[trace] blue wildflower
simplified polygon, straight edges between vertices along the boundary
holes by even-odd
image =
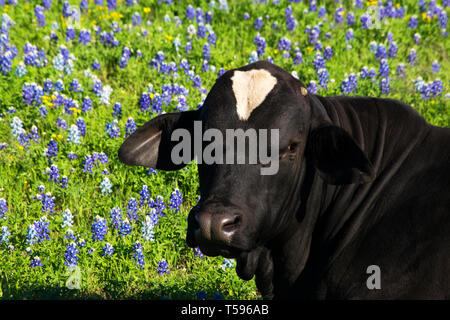
[[[64,264],[69,267],[75,267],[77,264],[78,259],[79,261],[78,255],[79,251],[75,242],[71,242],[70,244],[66,246],[66,250],[64,256],[65,259]]]
[[[151,216],[146,215],[145,219],[146,220],[142,222],[141,232],[142,234],[142,238],[146,241],[154,241],[154,228],[155,224],[152,221],[150,217]]]
[[[134,260],[136,265],[142,269],[144,269],[145,265],[145,259],[143,251],[143,247],[137,240],[134,245],[132,247],[134,252],[133,255]]]
[[[6,199],[2,198],[0,198],[0,219],[2,219],[6,220],[7,216],[6,215],[8,211],[8,207]]]
[[[111,186],[112,188],[112,185],[110,181],[107,177],[105,177],[100,184],[100,188],[102,195],[107,195],[112,193]]]
[[[164,274],[169,274],[169,266],[166,260],[164,259],[160,259],[162,260],[158,263],[157,272],[157,273],[161,275]]]
[[[63,220],[62,224],[62,228],[72,228],[73,226],[73,216],[70,209],[65,209],[62,216]]]
[[[92,241],[103,241],[107,233],[107,228],[108,230],[106,219],[103,218],[97,215],[91,227],[92,239]]]
[[[114,249],[113,245],[107,242],[104,246],[102,252],[101,256],[112,256],[114,253]]]
[[[30,263],[30,267],[32,268],[39,267],[43,267],[42,262],[39,256],[35,256],[31,261]]]
[[[119,137],[120,135],[120,128],[119,128],[117,119],[115,119],[111,122],[106,124],[105,127],[108,137],[112,138]]]

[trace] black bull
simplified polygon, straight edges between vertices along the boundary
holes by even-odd
[[[171,159],[171,151],[176,142],[171,142],[171,133],[178,128],[184,128],[192,132],[194,120],[202,121],[203,128],[216,128],[222,131],[229,128],[279,128],[279,169],[276,175],[260,175],[261,164],[198,164],[201,200],[190,212],[188,220],[187,242],[190,247],[199,247],[206,254],[237,258],[237,275],[248,281],[255,275],[256,285],[264,298],[351,299],[421,299],[450,298],[450,129],[431,126],[411,107],[396,100],[365,97],[323,97],[306,92],[302,83],[280,68],[267,62],[258,62],[226,73],[218,79],[199,110],[161,115],[149,121],[128,138],[119,150],[119,160],[130,165],[138,165],[165,170],[177,170],[185,165],[175,165]],[[233,74],[237,71],[246,72],[252,70],[266,70],[276,79],[276,83],[258,107],[244,120],[238,118],[236,93],[233,86]],[[258,82],[248,88],[258,87]]]

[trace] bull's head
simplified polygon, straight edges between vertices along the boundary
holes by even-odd
[[[329,184],[344,184],[367,181],[372,175],[372,166],[363,152],[346,131],[332,124],[324,107],[316,96],[307,92],[303,83],[280,68],[268,62],[257,62],[238,69],[228,71],[219,78],[209,93],[202,107],[198,110],[160,115],[143,125],[124,142],[119,151],[119,158],[123,163],[165,170],[176,170],[185,166],[187,161],[174,160],[173,151],[179,142],[180,134],[176,140],[172,134],[183,129],[191,143],[192,150],[185,150],[184,159],[191,160],[196,152],[194,145],[199,145],[195,138],[195,126],[201,123],[201,130],[214,129],[226,137],[226,129],[261,130],[271,134],[271,129],[278,129],[277,134],[258,141],[256,147],[252,148],[250,135],[246,136],[247,150],[243,158],[251,159],[251,150],[259,153],[263,148],[270,151],[272,165],[258,161],[252,163],[230,164],[225,161],[216,163],[205,161],[198,165],[201,199],[191,211],[188,219],[187,242],[190,247],[199,247],[203,253],[212,256],[218,255],[237,258],[237,272],[242,279],[251,279],[260,267],[260,273],[270,272],[268,257],[262,255],[274,240],[292,235],[292,227],[305,232],[303,248],[294,249],[307,252],[314,222],[305,214],[299,214],[304,189],[308,187],[308,172],[316,172]],[[223,151],[223,159],[230,151],[239,156],[237,146],[231,147],[227,145],[219,153]],[[261,169],[270,165],[278,170],[272,174],[262,174]],[[205,137],[200,143],[200,152],[205,149]],[[273,145],[273,136],[279,140]]]

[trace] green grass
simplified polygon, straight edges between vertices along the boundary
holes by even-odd
[[[202,87],[210,90],[221,67],[227,70],[247,64],[251,52],[257,49],[253,41],[258,32],[267,40],[264,58],[273,57],[274,63],[289,71],[296,71],[304,83],[318,79],[312,63],[315,52],[303,30],[320,22],[315,12],[303,14],[306,3],[291,3],[298,25],[294,31],[286,31],[284,11],[289,3],[285,0],[279,5],[255,5],[250,1],[229,1],[229,12],[210,7],[207,1],[191,1],[194,7],[213,12],[212,28],[217,36],[217,44],[211,47],[210,65],[216,66],[216,72],[202,72],[202,50],[206,39],[192,38],[192,52],[184,53],[188,24],[199,25],[187,19],[185,14],[187,3],[175,1],[169,6],[153,1],[141,1],[138,6],[128,7],[120,0],[114,13],[89,1],[89,12],[83,14],[79,27],[91,30],[93,42],[83,46],[76,41],[64,41],[68,21],[61,16],[62,3],[54,1],[50,10],[45,11],[46,27],[37,27],[33,8],[42,1],[33,1],[0,7],[17,24],[9,30],[9,42],[18,48],[10,74],[0,76],[0,142],[9,146],[0,150],[0,198],[7,200],[8,208],[5,219],[0,219],[0,226],[7,226],[11,235],[8,243],[0,243],[0,298],[5,299],[80,299],[124,299],[195,298],[200,290],[205,291],[209,300],[217,293],[228,299],[253,299],[260,298],[253,281],[245,282],[237,277],[233,268],[222,268],[223,258],[194,257],[194,251],[185,244],[188,211],[196,203],[198,194],[197,167],[192,162],[184,171],[149,174],[145,168],[125,166],[119,162],[116,155],[125,135],[125,123],[131,115],[139,127],[156,114],[139,110],[139,99],[150,82],[159,94],[163,84],[176,83],[189,89],[188,102],[190,109],[195,109],[202,99],[202,95],[181,69],[178,78],[162,74],[148,65],[158,51],[163,51],[167,62],[179,62],[185,57],[202,79]],[[388,61],[391,71],[390,94],[381,96],[378,81],[358,79],[357,95],[390,97],[413,105],[432,125],[450,126],[449,100],[444,96],[448,89],[450,71],[448,38],[442,37],[436,17],[427,22],[414,1],[393,1],[408,8],[404,19],[391,19],[379,29],[363,30],[358,19],[365,10],[352,8],[351,1],[344,1],[345,17],[351,9],[356,15],[356,25],[352,27],[355,35],[351,50],[346,49],[345,34],[348,29],[345,23],[333,26],[335,1],[326,4],[328,22],[323,20],[320,38],[324,46],[333,47],[333,56],[326,64],[331,80],[327,89],[319,89],[318,94],[339,96],[341,83],[347,74],[360,71],[364,65],[378,69],[379,65],[369,47],[371,41],[387,44],[385,35],[391,30],[399,48],[397,57]],[[184,196],[180,212],[168,210],[155,229],[155,242],[143,241],[140,230],[148,208],[141,208],[138,221],[132,221],[132,233],[122,238],[110,224],[109,213],[112,207],[120,207],[126,217],[126,205],[130,197],[140,199],[139,192],[144,184],[148,185],[153,198],[160,194],[167,202],[173,190],[178,187]],[[78,101],[80,110],[83,97],[89,95],[93,101],[92,111],[76,115],[63,113],[64,107],[49,107],[45,119],[40,115],[37,106],[26,105],[22,99],[23,84],[34,82],[42,86],[46,78],[63,80],[65,88],[61,93]],[[81,278],[80,289],[68,289],[67,282],[70,274],[64,262],[64,254],[69,241],[64,239],[66,230],[62,226],[62,212],[69,207],[74,217],[73,232],[86,241],[86,247],[79,247],[78,262]],[[41,185],[56,198],[54,213],[46,215],[50,223],[50,240],[31,245],[26,243],[27,227],[43,216],[40,200],[33,199]],[[20,78],[13,73],[22,59],[26,41],[44,50],[49,63],[43,68],[27,66],[27,74]],[[101,63],[101,70],[91,70],[104,84],[113,87],[110,106],[102,105],[92,91],[92,80],[83,74],[96,59]],[[29,147],[23,148],[12,134],[10,124],[14,117],[20,117],[27,134],[35,124],[41,137],[39,144],[31,141]],[[420,76],[426,83],[440,77],[444,84],[443,94],[424,101],[415,91],[413,81]],[[59,116],[70,126],[81,116],[85,119],[87,132],[78,145],[67,142],[68,133],[54,124]],[[63,74],[52,66],[60,45],[64,45],[76,57],[73,74]],[[276,49],[278,41],[283,35],[292,41],[292,48],[299,47],[303,54],[304,63],[296,66],[291,58],[285,58]],[[123,30],[115,34],[121,45],[113,48],[103,45],[93,29],[95,25],[108,32],[114,19]],[[123,115],[119,122],[121,137],[111,139],[106,135],[105,124],[114,120],[112,106],[117,102],[121,102]],[[93,174],[83,171],[83,157],[94,152],[104,152],[109,158],[109,163],[96,167]],[[91,224],[97,215],[108,219],[109,228],[104,242],[91,241]],[[62,188],[42,174],[53,162],[69,180],[68,187]],[[134,263],[132,246],[138,239],[144,246],[145,268],[141,269]],[[59,155],[50,162],[43,152],[52,137],[59,143]],[[99,186],[104,177],[103,169],[108,169],[113,186],[111,195],[102,195]],[[130,47],[133,53],[125,70],[118,67],[124,45]],[[411,48],[418,50],[418,64],[409,67],[406,60]],[[68,90],[69,84],[76,77],[84,89],[84,93],[74,93]],[[156,272],[160,259],[168,261],[170,274],[160,275]],[[258,16],[270,16],[260,31],[254,30],[253,23]],[[108,257],[100,255],[106,241],[114,246],[114,256]],[[137,28],[130,25],[133,12],[141,13],[143,24]],[[46,39],[50,34],[53,20],[60,26],[55,32],[59,39],[56,43]],[[407,27],[409,15],[419,16],[419,27],[413,30]],[[396,77],[395,70],[399,62],[407,65],[405,78]],[[30,260],[37,254],[41,259],[43,267],[30,268]],[[431,71],[431,64],[436,59],[442,68],[435,76]],[[182,44],[177,54],[172,42],[178,36]],[[175,111],[176,103],[172,98],[172,104],[163,107],[165,112]],[[415,44],[413,36],[416,32],[421,34],[421,44]],[[270,24],[277,20],[281,29],[273,30]],[[79,157],[74,160],[67,159],[70,151]],[[248,21],[241,17],[246,11],[252,16]],[[179,26],[172,21],[179,16],[183,24]],[[167,13],[172,22],[163,22]],[[148,31],[148,37],[141,36],[144,29]],[[332,39],[324,39],[327,32],[332,35]],[[143,53],[141,58],[136,55],[138,48]],[[7,112],[12,105],[17,113]],[[32,254],[26,252],[26,247],[31,247]]]

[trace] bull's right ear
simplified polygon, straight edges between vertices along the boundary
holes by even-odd
[[[169,171],[183,168],[188,163],[174,163],[171,156],[173,147],[179,142],[171,140],[173,132],[177,129],[186,129],[189,133],[189,137],[193,137],[193,133],[194,121],[198,119],[199,110],[189,111],[163,114],[152,119],[139,128],[125,140],[118,152],[118,157],[120,161],[128,165],[141,166]],[[189,160],[193,159],[193,153],[191,149],[191,156]]]

